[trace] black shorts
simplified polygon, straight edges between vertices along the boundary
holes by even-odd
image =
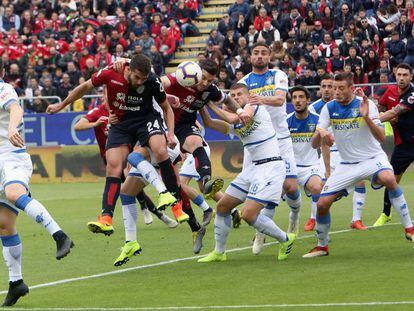
[[[199,136],[203,141],[203,138],[200,130],[197,126],[197,125],[193,123],[194,124],[188,123],[190,124],[185,124],[177,126],[175,128],[174,132],[180,144],[182,150],[184,151],[183,146],[187,137],[190,136],[194,135]]]
[[[124,145],[130,146],[131,150],[138,142],[141,146],[148,146],[148,142],[150,137],[154,135],[165,135],[163,127],[163,123],[162,119],[158,116],[148,116],[144,119],[131,119],[125,120],[115,125],[111,126],[108,132],[108,136],[106,144],[106,150]]]
[[[410,164],[414,162],[414,144],[410,143],[403,143],[396,146],[393,151],[390,162],[393,168],[394,172],[395,175],[399,175],[404,173],[410,165]]]

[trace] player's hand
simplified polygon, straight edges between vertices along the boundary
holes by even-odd
[[[251,119],[250,115],[242,109],[242,110],[239,111],[239,113],[237,113],[239,118],[240,118],[242,124],[247,124]]]
[[[168,102],[169,103],[171,107],[176,109],[179,108],[180,104],[180,100],[177,96],[169,94],[167,94],[167,98]]]
[[[333,135],[326,130],[324,129],[318,129],[319,134],[321,137],[324,143],[330,147],[334,144],[334,139]]]
[[[363,98],[361,103],[360,106],[360,112],[361,116],[365,118],[366,117],[369,115],[369,105],[368,98],[360,87],[355,90],[355,94]]]
[[[255,94],[253,94],[249,96],[249,104],[254,105],[263,105],[263,101],[262,96]]]
[[[9,128],[8,132],[8,136],[9,140],[13,146],[21,148],[24,147],[24,141],[20,134],[16,128]]]
[[[116,114],[114,114],[112,110],[111,110],[109,114],[108,121],[109,124],[114,124],[112,125],[119,123],[119,120]]]
[[[46,113],[50,114],[54,114],[58,112],[64,108],[60,105],[62,104],[50,104],[52,105],[48,105],[46,109]]]
[[[177,142],[175,138],[174,134],[167,134],[167,143],[169,148],[173,149],[177,146]]]
[[[180,155],[182,163],[183,162],[187,159],[187,155],[189,154],[181,152]]]
[[[123,72],[125,64],[127,64],[129,60],[130,59],[125,58],[121,58],[117,60],[113,63],[113,66],[114,70],[120,73]]]
[[[95,123],[95,125],[96,127],[104,124],[107,122],[108,122],[109,117],[103,116],[101,116]]]

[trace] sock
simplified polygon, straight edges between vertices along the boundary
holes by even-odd
[[[121,194],[120,196],[122,204],[123,219],[124,223],[125,233],[125,241],[132,241],[137,239],[136,236],[137,227],[136,223],[137,221],[138,211],[137,206],[135,201],[135,197],[127,195]]]
[[[102,204],[102,215],[107,215],[111,217],[112,218],[118,197],[119,197],[121,183],[121,179],[116,177],[106,177],[106,181],[103,195]]]
[[[228,235],[231,229],[231,218],[230,214],[222,215],[218,213],[217,213],[215,217],[214,223],[215,241],[216,241],[215,248],[215,252],[221,254],[225,252]]]
[[[294,193],[290,194],[286,194],[286,200],[291,210],[289,215],[289,219],[290,223],[294,223],[298,220],[299,216],[299,213],[301,205],[301,194],[299,190],[299,189]]]
[[[187,195],[180,186],[179,191],[182,202],[182,209],[189,217],[188,223],[192,232],[196,232],[200,230],[201,226],[197,220],[195,215],[192,209],[190,201]]]
[[[392,204],[395,209],[398,213],[400,217],[402,225],[405,227],[403,228],[409,228],[413,226],[408,208],[406,201],[403,194],[402,190],[399,186],[394,190],[389,190],[389,196]]]
[[[1,237],[3,248],[3,257],[9,272],[9,281],[14,282],[22,279],[21,264],[22,245],[18,234],[14,234],[16,235],[2,236]]]
[[[38,201],[29,197],[29,196],[25,194],[20,196],[15,203],[16,207],[22,210],[31,218],[41,225],[52,235],[61,229],[59,226],[48,212],[44,206]]]
[[[203,182],[211,177],[211,163],[209,158],[204,147],[198,147],[198,148],[194,150],[192,154],[195,160],[195,167],[200,177],[200,178]]]
[[[311,212],[310,218],[312,219],[316,219],[317,207],[317,202],[319,199],[320,195],[312,195]]]
[[[148,208],[149,211],[154,214],[155,214],[160,220],[163,215],[163,213],[157,209],[154,203],[148,195],[142,190],[136,197],[141,205],[141,209],[146,208]]]
[[[161,179],[160,179],[158,174],[154,167],[139,153],[135,152],[131,152],[128,157],[128,161],[131,165],[137,169],[144,179],[156,189],[158,193],[165,192],[167,189],[165,185]]]
[[[231,215],[233,215],[236,211],[237,213],[237,208],[233,208],[231,211]]]
[[[363,210],[364,202],[365,204],[366,192],[366,188],[364,187],[355,187],[353,198],[353,215],[352,222],[356,221],[361,220],[361,215]]]
[[[261,214],[267,217],[272,220],[273,220],[275,214],[275,210],[274,206],[273,208],[265,208],[267,207],[263,208],[260,212],[260,214]]]
[[[322,216],[316,215],[316,231],[318,239],[318,246],[319,246],[323,247],[328,245],[329,233],[329,232],[331,221],[330,212],[326,215]]]
[[[197,197],[192,200],[198,207],[200,207],[201,210],[205,211],[209,209],[210,208],[206,201],[204,199],[201,195],[198,195]]]
[[[159,163],[158,163],[161,176],[164,183],[168,191],[173,195],[179,200],[180,199],[179,188],[177,180],[177,177],[175,173],[173,165],[170,159],[168,157],[168,159]]]
[[[288,239],[287,234],[276,225],[273,220],[266,216],[261,213],[259,213],[257,218],[256,219],[252,224],[253,227],[258,231],[262,233],[272,237],[279,241],[281,243],[286,242]]]
[[[390,216],[391,212],[391,202],[389,197],[389,193],[388,189],[385,189],[384,194],[383,212],[385,215]]]

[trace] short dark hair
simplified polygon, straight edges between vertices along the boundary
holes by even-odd
[[[335,75],[334,80],[335,81],[347,81],[349,86],[353,84],[353,73],[351,72],[343,72]]]
[[[270,53],[270,49],[268,45],[264,42],[258,42],[254,43],[251,49],[252,52],[256,47],[266,47],[269,51]]]
[[[145,75],[148,75],[151,71],[151,62],[150,58],[143,54],[138,54],[133,56],[130,62],[130,69],[133,71],[138,71]]]
[[[321,82],[324,80],[333,80],[333,76],[331,74],[327,74],[327,73],[323,75],[322,75],[320,79],[320,83]]]
[[[234,90],[242,88],[243,89],[247,91],[248,91],[248,87],[245,84],[241,83],[235,83],[231,85],[230,90]]]
[[[216,62],[212,59],[208,59],[201,61],[199,65],[200,65],[201,69],[206,71],[210,74],[216,76],[218,72],[218,66]]]
[[[396,68],[397,70],[401,68],[402,69],[410,70],[409,71],[411,75],[413,72],[412,67],[407,63],[401,63],[397,65]]]
[[[301,91],[305,93],[306,97],[307,98],[309,99],[310,98],[310,94],[309,90],[305,87],[301,85],[297,85],[293,87],[292,87],[289,92],[290,92],[290,95],[293,96],[293,93],[297,91]]]

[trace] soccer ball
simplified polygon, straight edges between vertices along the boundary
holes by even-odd
[[[185,87],[189,87],[193,86],[197,84],[201,81],[202,77],[202,70],[198,64],[194,62],[190,61],[188,61],[180,64],[177,68],[175,75],[178,82],[181,86]]]

